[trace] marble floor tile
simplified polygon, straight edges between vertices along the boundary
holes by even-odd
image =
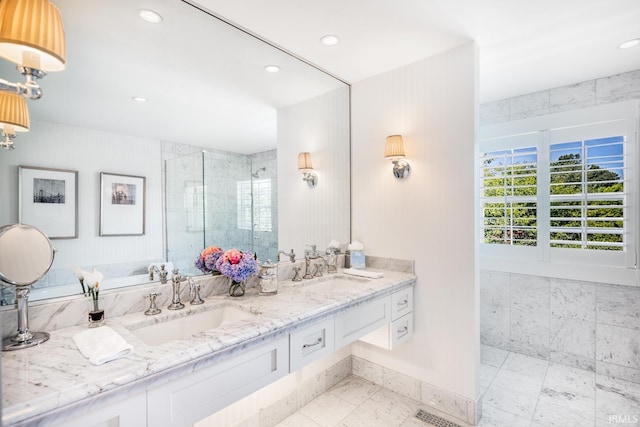
[[[494,378],[498,374],[499,368],[494,366],[488,365],[481,363],[480,366],[479,380],[480,384],[480,390],[481,394],[484,394],[491,384]]]
[[[356,407],[356,406],[329,393],[324,393],[299,410],[299,412],[324,427],[333,427],[341,420],[351,413]]]
[[[298,412],[295,413],[276,425],[275,427],[321,427],[321,425],[315,422],[311,419],[304,415]]]
[[[538,396],[541,390],[544,380],[544,376],[530,376],[523,373],[508,371],[510,370],[501,369],[492,381],[492,386],[494,385],[521,393],[533,396]]]
[[[477,427],[529,427],[530,420],[526,419],[498,409],[494,407],[485,405],[483,408],[483,415]]]
[[[329,393],[354,405],[359,405],[363,403],[379,390],[381,387],[363,378],[355,376],[349,376],[333,387],[329,391]]]
[[[481,345],[481,363],[487,365],[495,367],[500,368],[509,354],[509,351],[494,347],[485,345]]]
[[[426,424],[422,421],[417,419],[417,418],[410,416],[399,426],[402,427],[431,427],[427,424]]]
[[[381,418],[389,420],[389,422],[395,422],[399,420],[401,424],[407,417],[415,414],[419,406],[419,402],[412,400],[392,391],[383,388],[376,393],[359,407],[359,409],[372,412]]]
[[[547,360],[537,358],[516,353],[510,353],[504,363],[502,369],[509,371],[526,375],[535,378],[544,378],[549,364]]]
[[[534,414],[538,397],[522,393],[509,389],[504,388],[493,384],[487,391],[483,398],[483,411],[488,405],[500,410],[526,419],[531,420]]]
[[[580,369],[557,364],[550,364],[543,385],[543,390],[552,390],[558,393],[571,393],[590,398],[595,398],[595,374],[590,371]]]
[[[563,393],[549,393],[549,390],[543,391],[538,400],[533,420],[548,426],[560,427],[571,426],[592,426],[595,421],[595,398],[589,398],[567,392]]]
[[[636,425],[640,425],[640,384],[633,383],[600,375],[596,375],[596,417],[603,420],[610,420],[610,417],[629,418],[638,417]]]
[[[589,371],[548,362],[544,360],[512,353],[507,353],[500,367],[482,363],[480,367],[480,387],[487,387],[483,399],[483,415],[479,427],[571,427],[640,426],[640,384],[621,380]],[[414,417],[419,407],[463,426],[467,424],[431,408],[426,408],[418,402],[358,376],[349,376],[286,419],[280,418],[277,427],[432,427]],[[371,371],[371,366],[362,366],[364,371]]]

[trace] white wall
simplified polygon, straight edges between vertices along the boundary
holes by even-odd
[[[476,123],[477,60],[475,44],[471,43],[461,47],[354,84],[352,88],[352,131],[353,239],[364,241],[366,253],[379,256],[414,259],[418,281],[415,290],[415,334],[411,341],[392,353],[363,343],[354,343],[353,354],[471,399],[477,396],[476,380],[479,354],[477,264],[474,225],[474,142]],[[390,162],[383,158],[386,135],[398,133],[404,136],[407,158],[412,168],[412,175],[405,181],[398,181],[392,175]]]
[[[349,161],[349,89],[345,87],[296,105],[278,110],[278,148],[277,153],[278,175],[278,211],[279,247],[288,252],[292,247],[298,257],[303,256],[306,244],[317,244],[319,250],[324,250],[333,238],[344,244],[349,241]],[[297,169],[297,159],[298,153],[307,151],[311,153],[313,165],[318,175],[319,180],[316,188],[310,188],[302,179],[302,175]]]
[[[78,170],[78,239],[52,240],[58,250],[53,268],[127,262],[162,258],[162,207],[160,141],[50,123],[32,121],[30,132],[17,135],[15,151],[0,153],[0,192],[3,201],[0,205],[0,225],[18,222],[18,165],[74,170]],[[119,173],[146,177],[146,231],[144,236],[110,237],[99,237],[100,185],[100,172]]]

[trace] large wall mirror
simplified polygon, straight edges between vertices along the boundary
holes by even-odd
[[[105,276],[104,288],[148,282],[147,266],[154,262],[170,262],[191,274],[197,274],[192,262],[205,246],[214,245],[255,251],[262,260],[277,258],[278,249],[293,250],[301,257],[307,244],[315,244],[322,250],[333,238],[346,245],[349,238],[350,202],[349,85],[213,16],[210,12],[181,0],[53,0],[63,16],[67,45],[67,70],[47,75],[40,83],[44,93],[41,100],[29,101],[31,130],[17,136],[15,151],[0,151],[0,225],[18,223],[26,197],[19,197],[19,187],[26,188],[35,174],[18,175],[20,166],[37,174],[52,170],[77,172],[76,213],[77,237],[52,240],[58,251],[52,270],[35,285],[30,298],[36,300],[82,293],[72,268],[99,269]],[[110,225],[116,232],[101,236],[101,177],[103,173],[110,177],[144,177],[144,235],[117,235],[117,220]],[[296,165],[299,152],[310,152],[319,181],[315,188],[308,187]],[[22,79],[13,65],[1,60],[0,77],[18,82]],[[163,17],[160,23],[145,22],[138,13],[143,9],[152,9]],[[2,289],[2,304],[12,304],[13,289]],[[279,72],[267,72],[266,66],[278,66]],[[28,209],[38,209],[35,199]]]

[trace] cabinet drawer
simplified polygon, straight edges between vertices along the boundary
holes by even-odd
[[[226,360],[149,390],[147,394],[148,425],[156,427],[172,426],[190,426],[204,418],[287,374],[289,366],[288,335],[275,341],[250,350]]]
[[[335,348],[338,349],[347,345],[368,333],[390,322],[391,314],[391,297],[387,296],[364,304],[357,308],[352,309],[338,315],[335,319]]]
[[[408,288],[398,291],[392,294],[392,313],[391,317],[393,321],[413,311],[413,287],[408,287]]]
[[[401,344],[408,340],[413,334],[413,313],[410,313],[394,321],[390,325],[390,348],[392,349],[397,348]]]
[[[290,335],[290,372],[294,372],[301,367],[334,351],[334,319],[330,318],[295,332]]]

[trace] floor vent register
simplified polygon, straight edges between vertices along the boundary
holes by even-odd
[[[415,416],[415,418],[430,424],[436,427],[461,427],[461,426],[438,416],[432,414],[421,409],[419,409]]]

